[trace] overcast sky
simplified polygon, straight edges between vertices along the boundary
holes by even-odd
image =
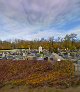
[[[56,37],[60,36],[63,37],[67,34],[74,33],[78,34],[78,38],[80,35],[80,0],[0,0],[0,39],[2,40],[13,39],[17,38],[18,39],[23,39],[32,40],[36,38],[46,38],[52,36]]]

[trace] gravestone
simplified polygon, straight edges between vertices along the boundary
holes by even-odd
[[[57,61],[61,61],[61,59],[57,59]]]
[[[42,52],[42,47],[40,45],[39,49],[39,53]]]
[[[29,50],[30,52],[30,48],[29,46]]]
[[[4,52],[2,53],[2,57],[5,57],[6,56]]]
[[[80,60],[79,60],[77,62],[80,66]]]

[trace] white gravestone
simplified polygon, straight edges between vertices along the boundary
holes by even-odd
[[[26,55],[26,53],[23,53],[23,57],[27,56]]]
[[[42,47],[40,45],[39,49],[39,53],[42,52]]]
[[[26,53],[23,52],[23,60],[27,59],[26,58]]]
[[[5,53],[3,51],[2,56],[3,57],[5,57]]]
[[[30,52],[30,48],[29,46],[29,50]]]
[[[57,59],[57,61],[61,61],[61,59]]]

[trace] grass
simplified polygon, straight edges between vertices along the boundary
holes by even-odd
[[[72,87],[65,89],[58,89],[51,87],[45,87],[47,86],[43,87],[33,88],[29,88],[25,86],[18,86],[14,88],[11,87],[11,85],[7,85],[3,87],[0,89],[0,92],[80,92],[80,86],[72,88]]]

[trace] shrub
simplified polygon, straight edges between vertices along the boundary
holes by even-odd
[[[65,85],[67,87],[71,85],[72,81],[71,81],[72,79],[71,78],[74,74],[74,66],[72,62],[68,61],[62,61],[53,63],[53,64],[49,62],[41,61],[0,61],[0,82],[7,83],[9,82],[10,83],[17,86],[20,85],[26,85],[34,87],[43,86],[47,85],[48,86],[61,86]],[[74,83],[76,84],[75,81]],[[78,83],[79,85],[79,82]]]

